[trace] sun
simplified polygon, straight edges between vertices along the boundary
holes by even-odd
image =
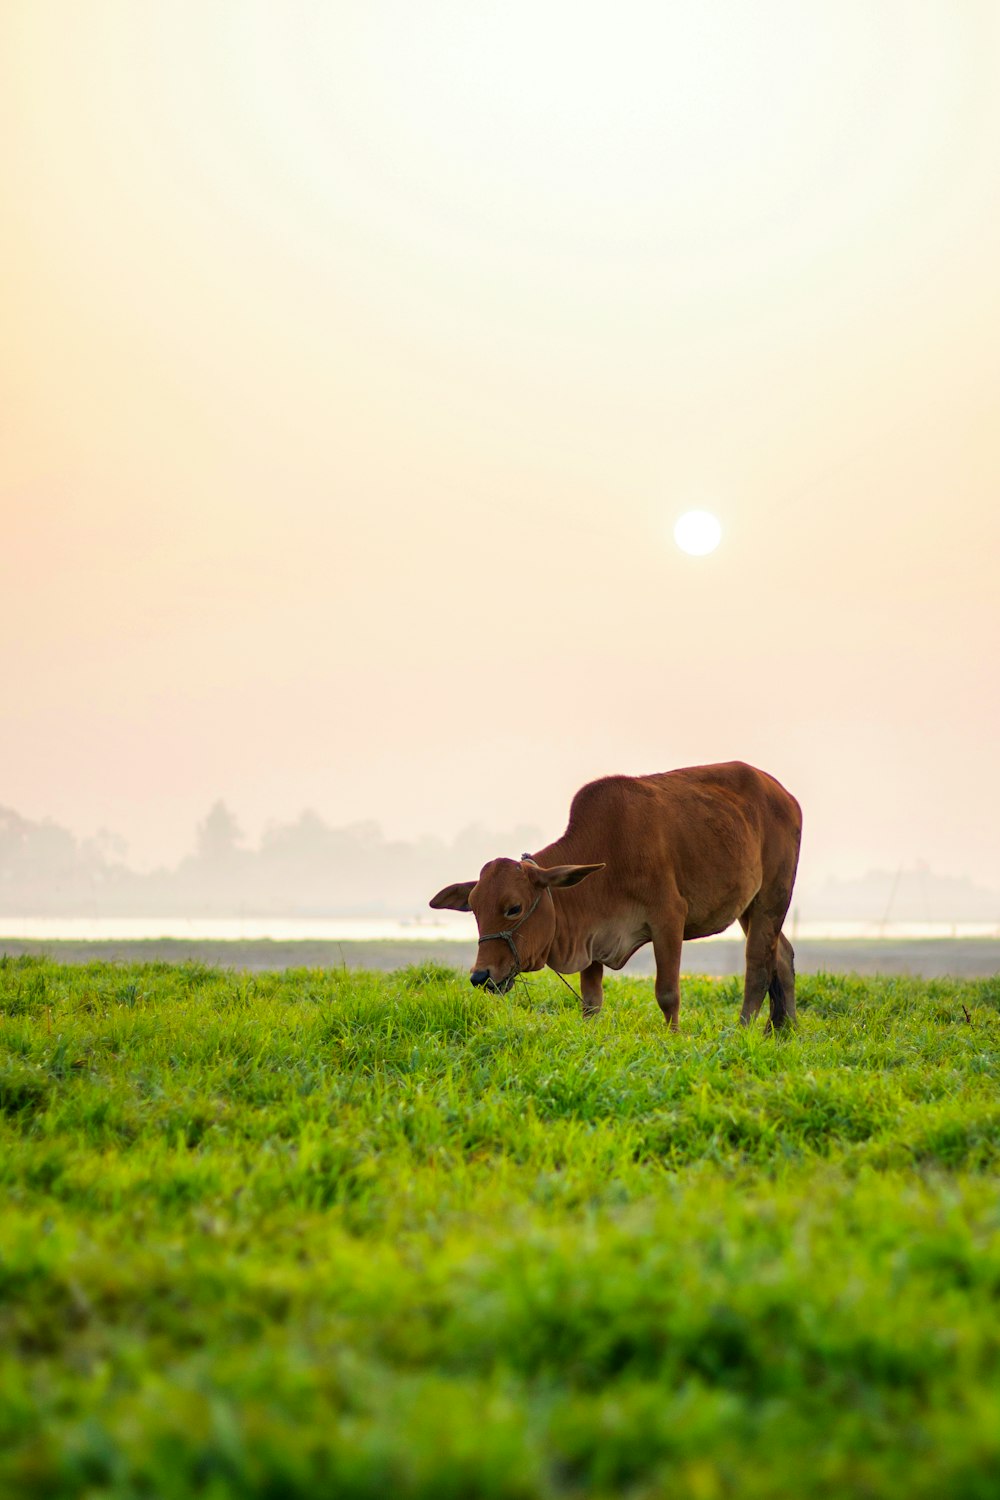
[[[715,550],[721,540],[722,528],[717,518],[712,514],[703,510],[692,510],[680,515],[674,527],[674,538],[679,548],[689,555],[698,556],[705,555]]]

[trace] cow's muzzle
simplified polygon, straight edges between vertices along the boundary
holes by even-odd
[[[473,986],[482,988],[490,993],[499,994],[506,994],[513,988],[517,975],[517,969],[513,970],[501,980],[494,980],[488,969],[478,969],[471,972],[470,981]]]

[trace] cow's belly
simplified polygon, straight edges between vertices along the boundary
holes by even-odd
[[[579,972],[591,962],[597,961],[614,970],[621,969],[638,949],[652,940],[652,931],[642,906],[637,903],[607,918],[589,934],[581,933],[549,961],[560,973]],[[738,883],[690,907],[683,932],[685,941],[722,933],[744,912],[759,888],[760,870],[752,870]]]
[[[692,907],[689,911],[683,934],[685,941],[716,935],[723,932],[735,922],[747,908],[760,888],[760,871],[754,870],[739,884],[709,902],[704,902],[700,908]]]
[[[696,922],[688,922],[685,926],[683,936],[685,941],[718,935],[727,930],[740,914],[740,910],[727,910],[709,917],[704,918]]]

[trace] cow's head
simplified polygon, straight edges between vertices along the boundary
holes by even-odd
[[[527,856],[519,860],[501,858],[488,862],[481,871],[479,880],[450,885],[436,894],[429,903],[432,908],[474,912],[480,935],[476,960],[470,974],[472,984],[505,994],[512,986],[518,973],[537,971],[545,966],[556,930],[556,915],[551,891],[576,885],[591,874],[603,868],[603,864],[564,865],[542,868]]]

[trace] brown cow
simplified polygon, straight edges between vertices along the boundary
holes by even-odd
[[[680,1005],[679,978],[682,941],[720,933],[738,918],[746,937],[746,971],[741,1023],[750,1024],[768,992],[772,1026],[795,1020],[793,948],[780,930],[791,899],[799,852],[802,813],[796,800],[772,777],[745,764],[735,762],[638,777],[613,776],[585,785],[573,799],[566,833],[533,855],[494,859],[483,867],[478,880],[447,886],[430,901],[430,907],[474,912],[479,927],[479,947],[470,982],[505,994],[519,974],[549,966],[559,973],[580,972],[583,1015],[595,1015],[603,1004],[603,966],[620,969],[643,944],[653,943],[656,967],[655,995],[667,1023],[677,1031]]]

